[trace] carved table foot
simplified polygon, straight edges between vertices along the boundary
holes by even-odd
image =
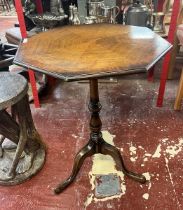
[[[115,147],[114,146],[107,143],[103,140],[102,146],[101,149],[101,153],[107,155],[109,155],[113,157],[114,161],[116,161],[117,165],[122,171],[124,174],[130,178],[134,179],[134,180],[143,184],[146,182],[146,178],[142,175],[141,174],[137,174],[128,170],[124,164],[124,162],[119,150]]]
[[[72,183],[77,175],[85,159],[86,158],[94,154],[95,154],[95,143],[91,141],[89,141],[89,143],[82,148],[78,153],[75,158],[74,163],[74,164],[71,175],[62,183],[57,186],[54,191],[56,195],[60,193]]]

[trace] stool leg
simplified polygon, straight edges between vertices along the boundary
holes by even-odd
[[[5,138],[4,136],[0,135],[0,159],[3,155],[3,153],[2,144]]]
[[[17,114],[20,130],[20,135],[19,140],[15,154],[12,164],[9,171],[8,176],[12,178],[16,175],[16,169],[19,162],[21,156],[24,150],[27,141],[27,137],[26,120],[24,114],[24,109],[23,111],[24,105],[24,101],[23,99],[13,106],[12,107],[12,118],[14,118],[15,119]]]
[[[174,106],[174,110],[180,110],[181,108],[181,102],[183,95],[183,68],[182,71],[181,76],[178,89],[176,98]]]
[[[3,155],[3,152],[2,145],[4,141],[5,137],[1,135],[0,136],[0,159]],[[16,120],[16,112],[14,108],[13,109],[13,105],[11,108],[11,112],[13,120],[17,121]]]
[[[26,142],[27,142],[26,129],[25,124],[24,124],[21,129],[20,135],[19,142],[17,146],[16,153],[9,171],[8,176],[12,178],[16,175],[16,169],[19,162],[21,156],[24,150]]]
[[[19,127],[16,121],[12,119],[11,115],[9,115],[5,110],[1,110],[3,111],[0,111],[0,134],[6,138],[10,139],[10,140],[16,144],[18,144],[19,139],[19,135],[20,131]]]
[[[0,135],[0,159],[3,155],[3,152],[2,145],[4,141],[5,137],[6,136]],[[11,110],[11,112],[13,120],[17,121],[16,120],[16,111],[12,105]],[[4,112],[8,114],[5,114],[7,118],[8,115],[11,122],[11,116],[9,116],[9,115],[6,111]],[[9,126],[8,128],[10,128]]]
[[[40,148],[40,144],[35,140],[40,140],[39,137],[39,136],[36,130],[33,122],[31,113],[30,108],[28,102],[28,96],[26,95],[23,99],[16,104],[14,108],[15,108],[17,115],[20,128],[20,136],[16,151],[13,161],[8,174],[10,177],[14,177],[16,174],[16,169],[23,151],[27,151],[31,157],[31,162],[30,166],[31,168],[34,156],[35,151]],[[25,146],[28,142],[29,138],[33,138],[34,140],[35,141],[30,144],[26,146],[28,146],[27,150],[25,150]]]
[[[12,119],[16,121],[16,116],[17,116],[16,112],[16,108],[13,106],[11,106],[11,113]]]
[[[26,127],[27,131],[27,135],[28,139],[27,144],[27,148],[30,154],[32,151],[33,153],[37,151],[40,147],[41,145],[41,147],[45,146],[41,140],[41,138],[35,127],[32,116],[29,104],[28,95],[26,95],[22,100],[21,110],[20,108],[21,113],[23,113],[25,120]]]

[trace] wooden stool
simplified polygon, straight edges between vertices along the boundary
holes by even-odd
[[[174,106],[175,111],[176,110],[180,110],[181,108],[181,101],[183,97],[183,68],[182,71],[181,76],[178,89],[176,98]],[[183,24],[181,25],[179,25],[177,29],[177,36],[182,47],[183,45]]]
[[[0,134],[2,135],[0,139],[0,184],[5,185],[13,185],[18,184],[28,179],[39,171],[42,167],[44,163],[45,157],[45,148],[38,133],[35,128],[32,117],[29,105],[28,98],[27,94],[28,86],[26,79],[20,75],[14,73],[4,72],[0,72]],[[6,111],[7,107],[11,107],[11,114]]]

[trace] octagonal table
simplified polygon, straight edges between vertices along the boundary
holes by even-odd
[[[34,70],[40,72],[68,81],[74,81],[86,79],[89,79],[90,83],[90,98],[89,109],[91,113],[90,128],[91,131],[89,141],[78,153],[75,158],[72,172],[68,179],[67,179],[55,189],[55,193],[61,193],[69,184],[73,182],[80,169],[85,158],[97,153],[108,154],[112,156],[125,175],[141,183],[145,183],[146,179],[143,175],[137,174],[128,170],[125,166],[119,150],[115,147],[105,142],[102,136],[101,131],[102,123],[100,119],[99,113],[102,107],[99,101],[98,82],[98,78],[116,75],[128,74],[148,71],[151,67],[169,51],[171,47],[169,43],[153,32],[149,29],[141,27],[106,24],[97,24],[93,25],[67,26],[60,28],[54,29],[37,35],[23,42],[20,46],[15,58],[14,63]]]

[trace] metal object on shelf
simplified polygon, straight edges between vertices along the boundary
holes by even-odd
[[[149,10],[145,5],[140,3],[139,1],[135,1],[128,9],[125,15],[126,16],[125,19],[125,24],[127,25],[142,26],[147,27],[150,21],[150,14]]]
[[[77,7],[74,6],[73,11],[73,17],[72,24],[75,25],[80,25],[80,22],[79,15]]]
[[[72,24],[73,19],[74,15],[73,13],[73,9],[75,6],[71,4],[69,7],[69,24]]]
[[[60,24],[62,24],[64,21],[68,16],[64,14],[62,15],[58,15],[58,16],[54,14],[50,13],[46,12],[48,13],[39,14],[41,15],[37,14],[29,15],[28,17],[31,19],[36,26],[42,27],[42,30],[53,28],[55,26],[59,23]]]
[[[62,4],[60,0],[50,0],[50,12],[46,12],[42,14],[28,13],[26,13],[26,16],[33,21],[33,23],[37,26],[41,27],[43,31],[47,29],[48,29],[52,28],[58,24],[61,25],[63,24],[65,19],[68,18],[68,15],[65,14],[63,8]]]
[[[158,33],[165,33],[164,19],[165,15],[163,12],[159,12],[157,13],[153,13],[153,31],[157,32]]]
[[[72,25],[80,25],[81,22],[80,21],[78,10],[78,8],[74,5],[71,4],[69,7],[69,24]]]
[[[85,23],[87,18],[85,20],[85,17],[91,16],[95,16],[97,15],[93,15],[92,10],[89,16],[89,4],[87,3],[92,2],[94,4],[96,4],[96,2],[101,2],[101,0],[79,0],[78,2],[77,0],[78,6],[78,10],[81,23],[81,24]],[[105,6],[106,5],[112,7],[117,6],[121,6],[117,4],[119,4],[119,1],[115,0],[102,0]],[[98,18],[98,22],[104,22],[103,18],[99,17],[101,18]]]
[[[105,7],[105,5],[103,0],[89,0],[87,3],[87,15],[90,16],[95,16],[97,17],[103,15],[101,14],[102,10],[101,12],[101,7]]]
[[[85,24],[100,23],[116,23],[116,18],[120,11],[120,8],[117,6],[113,6],[113,4],[111,4],[107,5],[103,0],[89,0],[87,3],[87,17],[85,17]]]
[[[78,6],[78,10],[80,18],[81,24],[85,23],[85,17],[87,17],[87,0],[79,0],[78,2],[77,0]]]
[[[116,18],[120,11],[120,8],[117,6],[112,7],[108,6],[103,6],[105,7],[101,7],[101,16],[105,18],[106,21],[104,22],[111,23],[116,23]]]
[[[62,5],[62,1],[60,0],[50,0],[50,12],[53,14],[57,15],[57,16],[65,14],[64,13],[63,6]]]
[[[97,18],[96,16],[88,16],[86,17],[85,18],[85,22],[83,23],[87,24],[91,24],[98,23]]]

